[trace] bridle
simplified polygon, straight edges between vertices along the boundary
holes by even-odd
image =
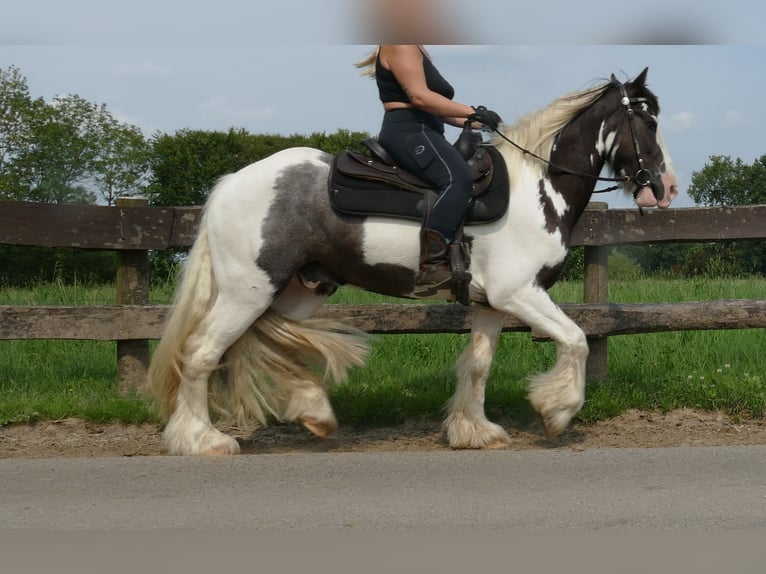
[[[632,98],[628,96],[624,84],[613,77],[610,85],[616,85],[620,91],[621,98],[620,103],[625,108],[610,148],[602,158],[606,162],[611,155],[618,135],[624,126],[626,119],[629,127],[639,168],[635,174],[618,177],[610,177],[596,176],[553,163],[526,149],[514,142],[496,128],[492,131],[498,134],[501,138],[522,152],[548,165],[549,169],[553,168],[555,172],[591,178],[597,181],[616,182],[622,184],[630,182],[635,183],[634,199],[641,188],[651,185],[652,173],[644,167],[644,161],[633,124],[634,112],[632,105],[647,102],[648,98],[638,97]],[[559,138],[571,121],[554,136],[553,151],[555,151]],[[618,184],[604,189],[596,190],[592,193],[602,193],[612,191],[622,186]],[[652,192],[658,201],[657,193],[652,186]],[[595,104],[595,100],[591,105]]]
[[[621,121],[609,151],[606,157],[607,159],[611,154],[615,141],[625,122],[625,118],[627,118],[636,157],[639,168],[637,172],[630,179],[637,187],[634,193],[634,199],[639,189],[646,186],[650,185],[652,177],[651,172],[644,167],[644,160],[642,156],[639,143],[633,126],[634,112],[631,104],[644,103],[648,102],[647,98],[628,98],[624,83],[616,82],[621,94],[621,103],[624,107],[624,112],[622,116]],[[656,200],[660,201],[656,196],[656,192],[651,188]]]

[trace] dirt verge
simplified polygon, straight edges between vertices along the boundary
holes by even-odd
[[[584,450],[590,448],[621,447],[626,448],[766,444],[766,419],[735,420],[722,413],[684,409],[666,413],[629,411],[618,417],[592,424],[576,423],[556,441],[545,440],[537,423],[523,427],[504,424],[512,439],[511,450],[548,449],[565,449]],[[0,458],[96,457],[117,456],[148,456],[165,454],[161,439],[161,430],[155,425],[98,424],[68,419],[42,422],[32,425],[14,425],[0,428]],[[343,428],[330,439],[322,440],[293,425],[278,425],[259,430],[251,437],[238,437],[244,454],[309,452],[422,451],[449,449],[441,432],[439,423],[434,421],[412,421],[395,427],[368,429]]]

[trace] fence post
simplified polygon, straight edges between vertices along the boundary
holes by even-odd
[[[143,305],[149,303],[149,287],[150,283],[148,250],[119,250],[117,257],[117,275],[116,279],[117,305]],[[119,392],[125,394],[137,391],[145,384],[149,362],[149,340],[123,340],[117,342],[117,375]],[[144,207],[148,205],[147,199],[136,197],[122,197],[117,199],[116,204],[117,208],[124,207]]]
[[[608,303],[608,246],[585,246],[584,251],[584,303],[603,304]],[[586,369],[586,378],[593,380],[602,380],[606,378],[608,367],[608,338],[604,336],[589,336],[588,341],[590,352]],[[608,204],[604,202],[590,202],[586,209],[591,210],[608,210]]]

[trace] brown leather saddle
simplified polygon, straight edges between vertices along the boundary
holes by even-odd
[[[430,206],[436,201],[438,194],[427,184],[414,175],[398,167],[385,149],[375,139],[367,139],[362,142],[369,150],[369,154],[346,150],[336,155],[331,168],[328,186],[330,201],[335,210],[344,214],[362,216],[384,216],[422,221]],[[462,134],[456,146],[466,158],[474,176],[472,198],[466,214],[465,225],[488,223],[499,219],[507,210],[509,199],[509,181],[505,162],[501,154],[492,146],[479,144],[475,139],[468,143]]]

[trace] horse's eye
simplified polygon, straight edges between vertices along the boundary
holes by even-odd
[[[651,131],[656,132],[658,125],[657,121],[652,118],[649,118],[646,122],[647,126]]]

